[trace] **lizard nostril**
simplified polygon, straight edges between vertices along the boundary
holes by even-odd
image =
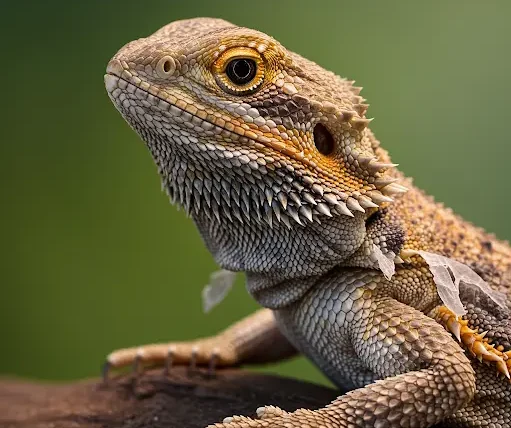
[[[314,128],[313,132],[314,142],[316,147],[321,154],[325,155],[330,155],[333,151],[335,147],[335,143],[333,137],[326,127],[319,122]]]
[[[175,62],[173,58],[169,56],[163,56],[158,62],[156,66],[156,72],[160,78],[166,78],[170,76],[175,72],[176,66]]]

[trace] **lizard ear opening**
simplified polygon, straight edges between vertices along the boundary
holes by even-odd
[[[326,156],[330,155],[334,150],[335,146],[335,142],[332,135],[322,123],[318,123],[314,128],[313,132],[314,142],[317,149],[320,153]]]

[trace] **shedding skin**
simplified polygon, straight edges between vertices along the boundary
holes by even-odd
[[[199,18],[171,23],[152,35],[124,45],[108,64],[105,85],[115,106],[148,147],[170,199],[191,217],[216,261],[223,269],[246,272],[247,291],[265,308],[211,338],[117,350],[107,357],[107,368],[158,363],[170,369],[172,364],[227,366],[266,361],[278,361],[300,351],[310,359],[337,385],[348,392],[319,410],[300,409],[289,413],[270,405],[257,408],[257,419],[236,415],[212,426],[229,428],[256,427],[430,427],[444,420],[458,427],[511,427],[511,384],[508,379],[510,369],[511,335],[508,306],[498,307],[482,291],[461,286],[459,299],[467,313],[460,319],[440,300],[433,276],[418,251],[434,253],[466,265],[496,291],[509,295],[511,280],[511,247],[468,223],[415,187],[396,167],[369,128],[366,102],[360,95],[361,88],[290,51],[268,35],[217,19]]]

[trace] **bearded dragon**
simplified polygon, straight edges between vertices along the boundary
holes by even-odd
[[[398,170],[371,131],[359,86],[290,51],[266,34],[217,19],[202,18],[173,22],[150,36],[128,43],[109,61],[105,82],[110,99],[149,149],[170,199],[192,218],[212,256],[223,269],[245,272],[247,292],[264,308],[211,338],[117,350],[107,357],[108,369],[140,362],[221,366],[281,360],[300,351],[340,388],[351,390],[322,409],[287,412],[271,405],[257,409],[257,419],[236,415],[212,426],[228,428],[255,427],[430,427],[442,421],[461,427],[485,426],[502,428],[511,426],[511,334],[508,304],[497,299],[510,292],[511,247],[460,218],[420,190]]]

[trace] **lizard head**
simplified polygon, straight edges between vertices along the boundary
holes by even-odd
[[[123,116],[145,141],[157,165],[164,184],[172,200],[182,206],[195,220],[210,249],[227,267],[247,270],[251,253],[262,250],[259,242],[250,252],[245,248],[243,266],[233,266],[232,249],[219,248],[219,241],[230,241],[229,245],[241,247],[240,241],[261,240],[260,235],[270,236],[275,249],[280,238],[291,241],[290,235],[300,237],[293,245],[303,245],[305,238],[318,242],[317,258],[323,258],[329,267],[354,252],[363,237],[365,220],[370,212],[391,201],[391,194],[405,190],[385,171],[394,166],[367,127],[365,100],[359,96],[360,88],[290,51],[264,33],[239,27],[222,20],[201,18],[171,23],[150,36],[127,44],[109,62],[105,79],[108,94]],[[223,234],[238,230],[227,240],[215,235],[220,228]],[[275,263],[265,260],[265,268]],[[326,231],[337,236],[324,237]]]

